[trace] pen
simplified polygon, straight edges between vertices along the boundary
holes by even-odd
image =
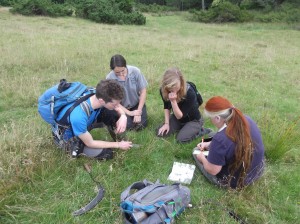
[[[138,144],[132,144],[132,147],[135,148],[140,148],[140,145]]]
[[[202,136],[201,148],[201,152],[203,150],[203,146],[202,146],[204,142],[204,138]]]

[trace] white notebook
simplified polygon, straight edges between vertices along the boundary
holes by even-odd
[[[198,149],[197,149],[193,151],[193,154],[198,155],[196,154],[200,154],[201,151]],[[209,152],[210,151],[202,151],[202,153],[206,156],[208,156]]]
[[[168,178],[168,180],[169,180],[186,184],[190,184],[192,180],[195,168],[195,165],[182,163],[176,162],[174,162],[173,165],[172,170]]]

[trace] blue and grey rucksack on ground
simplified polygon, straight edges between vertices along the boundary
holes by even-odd
[[[124,219],[124,223],[129,224],[154,224],[173,223],[175,217],[182,213],[185,208],[189,206],[190,200],[190,189],[178,183],[170,185],[162,184],[157,181],[154,183],[145,180],[143,181],[134,183],[121,193],[121,202],[120,206],[123,213]],[[134,193],[131,191],[135,191]]]

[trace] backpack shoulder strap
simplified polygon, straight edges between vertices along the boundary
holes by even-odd
[[[194,83],[190,81],[187,81],[187,89],[192,88],[192,89],[195,93],[196,94],[197,94],[197,90]]]
[[[70,114],[75,108],[76,107],[83,102],[96,93],[91,93],[89,94],[88,94],[78,99],[65,113],[62,118],[58,121],[56,122],[60,125],[68,125],[68,119],[67,119]],[[86,111],[84,108],[83,110],[86,112]]]
[[[82,101],[84,102],[80,103],[80,106],[84,112],[85,112],[88,117],[91,115],[90,108],[90,107],[87,101]]]
[[[203,99],[195,84],[193,82],[189,81],[187,81],[187,88],[192,88],[194,91],[196,95],[198,104],[200,105],[198,106],[201,106],[203,102]]]
[[[136,182],[131,185],[126,189],[122,192],[121,197],[121,201],[124,201],[129,195],[130,197],[130,191],[134,189],[136,190],[140,190],[154,183],[148,181],[148,180],[145,179],[145,180],[138,182]]]
[[[192,81],[187,81],[187,87],[189,88],[190,87],[194,89],[194,83],[190,82]]]

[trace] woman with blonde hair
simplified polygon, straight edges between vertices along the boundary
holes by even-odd
[[[215,96],[208,100],[205,106],[204,113],[218,129],[218,131],[210,142],[203,142],[198,144],[197,148],[201,150],[199,154],[192,154],[200,170],[212,183],[222,187],[241,188],[252,183],[262,175],[264,167],[264,147],[260,131],[256,124],[249,116],[245,115],[230,102],[227,99],[220,96]],[[206,158],[202,152],[204,150],[209,150],[209,154]]]
[[[198,108],[199,106],[195,92],[185,80],[181,72],[178,68],[170,68],[164,73],[160,90],[160,94],[162,98],[164,106],[164,123],[158,128],[157,132],[157,136],[161,137],[165,137],[177,132],[178,132],[177,137],[176,136],[178,142],[183,143],[189,142],[197,137],[210,133],[212,129],[207,129],[203,128],[203,120],[200,113]]]

